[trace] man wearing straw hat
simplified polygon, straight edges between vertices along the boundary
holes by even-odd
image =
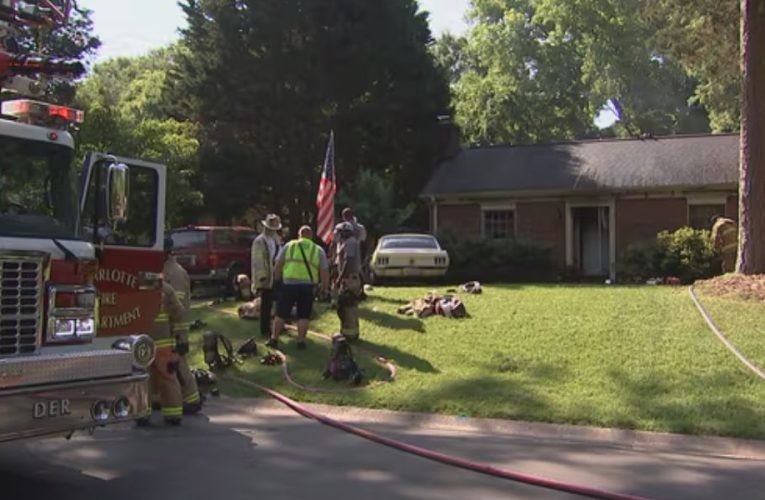
[[[260,316],[260,332],[262,336],[268,338],[271,334],[271,327],[272,311],[278,289],[278,284],[275,279],[274,269],[275,259],[279,252],[278,232],[283,228],[279,215],[269,214],[261,223],[263,227],[262,232],[253,242],[251,252],[252,287],[255,294],[259,295],[261,301]]]

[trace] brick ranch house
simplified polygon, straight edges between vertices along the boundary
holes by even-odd
[[[442,162],[421,194],[430,206],[430,228],[433,234],[449,226],[471,237],[523,239],[547,246],[556,265],[584,277],[609,277],[616,280],[618,256],[632,243],[653,238],[661,230],[675,230],[684,226],[707,229],[709,219],[714,213],[737,219],[739,136],[723,134],[665,137],[645,139],[608,139],[544,145],[487,147],[460,150],[452,158]]]

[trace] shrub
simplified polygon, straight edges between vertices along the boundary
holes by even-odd
[[[629,246],[622,257],[620,265],[620,273],[625,277],[641,281],[651,277],[659,277],[674,276],[679,278],[685,283],[690,283],[696,280],[710,277],[720,273],[720,263],[711,243],[710,232],[705,230],[697,230],[685,227],[673,232],[665,231],[658,234],[655,240],[640,242]]]
[[[513,239],[501,239],[467,238],[462,234],[446,229],[438,234],[439,242],[450,255],[450,266],[447,278],[452,281],[461,281],[478,280],[486,282],[511,281],[543,281],[553,278],[556,271],[550,257],[550,249],[531,242]]]

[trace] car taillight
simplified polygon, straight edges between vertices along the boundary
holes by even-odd
[[[211,269],[215,269],[217,268],[219,263],[219,259],[218,255],[212,254],[211,253],[208,257],[208,265]]]

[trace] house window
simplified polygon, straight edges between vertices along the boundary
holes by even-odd
[[[725,216],[725,204],[694,204],[689,206],[689,226],[695,229],[711,229],[710,219],[714,216]]]
[[[485,210],[483,213],[483,225],[484,235],[486,238],[499,239],[513,238],[515,234],[514,211],[510,210]]]

